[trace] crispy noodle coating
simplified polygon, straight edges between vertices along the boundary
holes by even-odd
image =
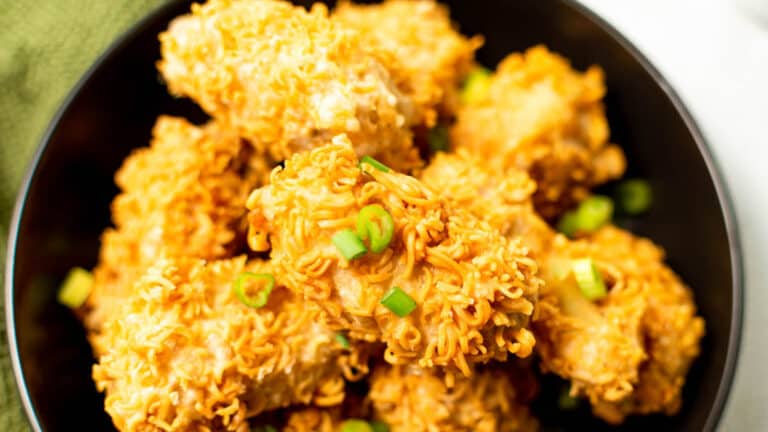
[[[337,136],[329,145],[295,156],[273,171],[270,185],[254,191],[247,203],[250,213],[249,245],[256,250],[265,250],[271,246],[271,259],[284,277],[288,287],[320,305],[332,326],[350,330],[351,337],[370,341],[381,340],[386,344],[385,358],[389,363],[419,365],[423,367],[445,366],[469,376],[471,363],[506,359],[509,352],[524,357],[530,354],[535,342],[527,328],[541,282],[536,276],[537,266],[517,240],[506,239],[486,223],[466,212],[453,208],[414,178],[394,172],[382,172],[365,164],[361,167],[346,136]],[[330,238],[341,229],[354,228],[358,211],[368,204],[380,204],[390,213],[394,221],[394,239],[381,254],[371,253],[350,262],[341,257]],[[379,303],[384,293],[393,286],[401,287],[419,306],[406,317],[400,318]]]
[[[543,370],[554,373],[571,381],[571,393],[575,396],[586,395],[593,404],[603,401],[618,401],[630,395],[638,378],[638,369],[646,357],[641,336],[642,317],[646,307],[647,292],[643,280],[621,271],[621,264],[615,255],[587,240],[570,241],[558,235],[553,242],[552,249],[542,264],[546,284],[542,294],[538,317],[534,324],[539,343],[537,347]],[[601,273],[609,289],[608,296],[594,303],[583,296],[570,270],[570,259],[591,258]]]
[[[267,262],[247,261],[241,258],[208,262],[194,259],[161,260],[138,280],[134,294],[105,324],[102,332],[91,339],[101,354],[93,370],[93,377],[99,390],[106,393],[105,407],[120,431],[248,431],[247,418],[264,411],[297,403],[313,403],[319,406],[340,404],[344,395],[344,383],[336,360],[341,350],[331,331],[317,322],[317,311],[278,283],[265,307],[256,309],[242,304],[233,293],[233,282],[242,271],[276,273]]]
[[[516,170],[501,172],[479,158],[459,149],[456,154],[438,154],[420,174],[420,179],[448,200],[487,220],[505,235],[520,236],[541,264],[541,277],[545,280],[533,326],[542,367],[571,381],[574,395],[584,395],[589,398],[597,415],[613,423],[619,423],[629,414],[674,413],[679,409],[681,389],[690,364],[697,355],[704,328],[703,320],[697,316],[690,291],[663,262],[663,251],[651,242],[614,227],[606,227],[586,238],[573,241],[555,233],[525,205],[533,187]],[[584,298],[567,270],[570,259],[592,258],[610,289],[607,297],[595,303]]]
[[[687,372],[700,351],[700,341],[705,332],[705,321],[697,315],[692,292],[676,274],[663,263],[664,251],[650,240],[638,237],[626,231],[613,227],[607,227],[594,234],[589,240],[602,257],[612,257],[613,271],[624,276],[628,280],[633,278],[641,281],[645,286],[645,300],[647,305],[642,318],[641,332],[647,359],[640,365],[638,381],[631,395],[618,402],[592,403],[595,414],[612,423],[620,423],[626,415],[660,413],[673,415],[679,411],[681,403],[681,394]]]
[[[613,288],[607,300],[600,306],[595,305],[582,296],[572,279],[562,280],[554,274],[553,267],[566,266],[569,258],[589,256],[583,249],[590,244],[583,242],[572,242],[556,234],[532,211],[531,198],[535,185],[523,171],[511,168],[504,172],[462,148],[455,154],[438,154],[420,175],[423,182],[456,204],[487,220],[505,235],[520,236],[540,261],[545,285],[541,288],[542,300],[537,306],[538,316],[534,323],[537,336],[537,351],[541,356],[545,370],[552,371],[572,381],[574,390],[602,396],[608,394],[615,401],[632,391],[632,383],[637,380],[637,370],[644,353],[637,335],[645,303],[641,292],[634,282],[629,288],[623,284]]]
[[[435,155],[427,167],[418,174],[418,178],[428,187],[439,194],[457,208],[465,209],[476,216],[485,220],[505,236],[521,238],[524,246],[530,249],[534,257],[546,250],[554,235],[552,229],[533,211],[532,196],[536,189],[536,185],[526,172],[513,167],[503,170],[472,154],[466,148],[458,148],[455,153],[440,152]]]
[[[348,133],[359,155],[373,155],[391,166],[405,170],[421,164],[409,128],[414,122],[414,107],[410,98],[401,94],[381,60],[364,49],[358,33],[345,29],[328,18],[327,7],[316,3],[310,11],[283,1],[265,0],[210,0],[203,5],[193,5],[191,14],[176,18],[161,36],[162,59],[158,66],[172,93],[192,98],[213,117],[229,125],[258,147],[267,149],[276,160],[286,159],[293,153],[314,148],[339,133]]]
[[[112,203],[112,217],[114,226],[103,233],[98,266],[94,269],[95,285],[88,302],[87,326],[97,330],[118,306],[126,301],[134,281],[161,256],[182,256],[212,259],[230,256],[244,245],[245,202],[249,192],[268,179],[270,167],[266,159],[234,134],[215,122],[199,128],[180,118],[160,116],[153,130],[153,137],[150,147],[136,150],[127,158],[115,177],[121,192]]]
[[[309,407],[301,408],[291,412],[282,430],[284,432],[338,432],[343,421],[340,410],[336,408],[327,408],[325,409],[311,406]]]
[[[626,168],[623,153],[617,146],[608,143],[609,130],[602,101],[605,91],[602,69],[594,65],[582,74],[573,70],[565,59],[550,52],[544,46],[537,46],[523,53],[511,54],[502,61],[493,75],[486,96],[461,107],[450,137],[455,146],[466,148],[486,161],[527,171],[538,185],[534,200],[537,209],[546,219],[554,218],[561,211],[587,196],[590,187],[621,176]]]
[[[380,4],[370,5],[354,4],[345,0],[333,12],[332,18],[359,32],[363,44],[382,55],[386,55],[386,65],[399,89],[411,98],[416,106],[417,122],[431,128],[435,125],[439,115],[450,118],[454,116],[458,106],[458,96],[460,85],[474,64],[474,52],[482,43],[482,37],[466,38],[457,31],[451,22],[448,8],[433,1],[388,0]]]
[[[572,381],[572,393],[587,396],[592,404],[594,413],[610,423],[620,424],[627,415],[661,413],[672,415],[679,411],[682,386],[691,363],[699,353],[699,342],[704,332],[704,321],[697,315],[691,292],[684,284],[663,262],[664,252],[649,240],[640,238],[610,225],[581,240],[567,243],[561,236],[557,239],[553,254],[543,266],[548,288],[543,290],[539,319],[534,324],[542,367]],[[559,259],[591,257],[610,289],[608,296],[596,303],[587,302],[575,286],[572,277],[555,277]]]
[[[459,377],[451,388],[447,387],[443,379],[425,370],[408,366],[392,366],[383,364],[375,368],[371,378],[369,398],[372,402],[375,417],[388,424],[392,432],[429,432],[433,431],[456,432],[532,432],[538,430],[538,424],[526,405],[537,391],[537,384],[529,371],[517,370],[514,365],[508,364],[478,371],[469,378]]]

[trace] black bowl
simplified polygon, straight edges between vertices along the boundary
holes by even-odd
[[[176,2],[159,10],[140,23],[110,49],[81,80],[54,119],[39,148],[19,194],[8,245],[6,284],[6,307],[8,334],[14,369],[26,411],[35,431],[115,430],[103,409],[103,398],[96,391],[90,377],[92,355],[83,330],[73,314],[55,301],[56,288],[70,267],[95,265],[100,232],[109,225],[109,203],[117,191],[112,176],[130,150],[147,144],[155,117],[163,113],[182,115],[201,122],[205,117],[192,103],[170,97],[153,67],[160,54],[157,34],[164,29],[171,18],[188,10],[188,2]],[[642,219],[630,222],[633,230],[665,246],[670,264],[694,288],[700,311],[708,323],[701,356],[690,373],[680,414],[674,417],[654,416],[630,419],[620,430],[710,431],[716,427],[730,388],[737,357],[742,316],[742,269],[733,213],[722,182],[702,136],[685,108],[667,83],[646,59],[608,24],[571,0],[495,0],[480,2],[452,2],[452,14],[466,34],[483,33],[488,40],[478,56],[491,67],[506,54],[542,42],[571,59],[578,68],[600,63],[606,71],[608,90],[606,102],[613,140],[624,147],[630,162],[630,174],[648,178],[656,191],[653,210]],[[608,427],[590,416],[586,409],[566,414],[554,412],[539,404],[539,413],[546,426],[556,430],[602,430]]]

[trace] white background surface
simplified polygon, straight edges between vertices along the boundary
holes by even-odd
[[[693,114],[708,140],[730,190],[736,209],[745,260],[746,278],[746,313],[740,360],[733,389],[719,431],[768,431],[768,19],[761,24],[756,14],[750,15],[739,3],[761,4],[768,18],[768,0],[598,0],[581,0],[588,6],[615,26],[643,52],[671,83]]]

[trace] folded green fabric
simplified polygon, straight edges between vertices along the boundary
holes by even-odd
[[[79,78],[105,48],[134,22],[168,0],[0,0],[0,271],[3,270],[8,219],[22,175],[44,130],[61,102]],[[30,429],[21,407],[9,361],[4,318],[0,323],[2,334],[0,338],[0,431],[25,431]]]

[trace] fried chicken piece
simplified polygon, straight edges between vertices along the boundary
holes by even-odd
[[[419,175],[424,184],[441,193],[443,197],[485,219],[506,235],[520,236],[541,264],[541,276],[545,281],[537,307],[538,315],[533,327],[543,368],[571,381],[574,395],[586,395],[591,401],[596,414],[613,423],[620,423],[627,414],[674,413],[679,409],[681,391],[688,368],[697,355],[704,326],[702,319],[697,316],[690,291],[670,269],[663,264],[663,252],[651,242],[614,227],[606,227],[586,238],[573,241],[555,233],[530,210],[530,181],[515,170],[502,172],[460,148],[456,154],[439,153]],[[592,257],[610,288],[607,298],[594,303],[583,297],[570,274],[563,270],[571,259]]]
[[[537,390],[537,383],[529,371],[517,370],[510,363],[477,372],[469,378],[459,377],[451,388],[447,387],[444,379],[425,370],[407,366],[380,365],[372,372],[369,398],[372,402],[375,417],[388,424],[392,432],[444,431],[449,432],[521,432],[538,430],[538,423],[531,414],[526,404],[532,399]]]
[[[460,107],[457,122],[451,130],[451,139],[455,146],[464,147],[490,163],[500,164],[503,168],[514,167],[527,171],[538,185],[534,200],[536,208],[545,218],[552,219],[565,209],[586,197],[591,187],[621,176],[626,168],[623,153],[617,146],[608,143],[609,130],[601,100],[605,92],[602,70],[595,65],[582,74],[573,70],[565,59],[550,52],[543,46],[537,46],[523,53],[511,54],[502,61],[493,75],[486,96]]]
[[[559,244],[548,262],[550,271],[556,268],[558,259],[590,257],[595,263],[609,287],[609,295],[596,303],[589,302],[579,293],[572,280],[559,280],[548,273],[546,264],[543,271],[550,288],[543,290],[539,319],[534,324],[543,367],[571,380],[573,394],[587,396],[592,404],[594,413],[610,423],[620,424],[627,415],[661,413],[672,415],[679,410],[682,389],[688,369],[699,352],[699,342],[704,332],[704,321],[698,317],[690,290],[663,262],[664,252],[649,240],[640,238],[615,227],[608,226],[581,240]]]
[[[521,238],[524,247],[530,249],[534,256],[541,254],[548,248],[555,234],[548,224],[537,215],[532,204],[532,196],[536,189],[536,183],[523,171],[513,167],[502,169],[471,153],[466,148],[460,148],[454,153],[438,152],[426,167],[418,175],[419,180],[456,207],[467,210],[476,216],[485,220],[505,236]]]
[[[642,320],[646,307],[647,292],[643,280],[621,272],[622,260],[630,257],[621,257],[612,252],[612,245],[598,245],[588,240],[569,241],[564,236],[557,236],[547,257],[542,264],[542,276],[546,282],[534,327],[537,338],[537,352],[541,359],[541,367],[546,372],[552,372],[571,381],[571,394],[577,396],[586,395],[594,405],[602,401],[618,401],[631,394],[638,379],[638,370],[642,361],[646,359],[641,333]],[[583,296],[570,270],[571,259],[591,258],[603,276],[609,291],[607,296],[596,303]]]
[[[692,292],[676,274],[663,263],[664,251],[647,239],[637,237],[626,231],[613,227],[606,227],[591,236],[589,240],[603,257],[612,257],[611,264],[615,267],[614,272],[622,275],[628,281],[634,279],[641,281],[645,288],[646,307],[642,317],[641,336],[647,357],[640,367],[638,381],[631,395],[619,401],[610,403],[606,402],[592,403],[595,414],[612,423],[620,423],[627,415],[661,413],[672,416],[678,412],[681,404],[681,394],[687,372],[700,351],[700,341],[705,332],[705,322],[697,314]]]
[[[386,65],[399,89],[411,98],[416,106],[417,122],[428,127],[436,126],[438,115],[449,118],[454,116],[458,106],[458,96],[460,85],[474,64],[474,53],[482,44],[482,37],[465,38],[452,25],[448,9],[434,1],[388,0],[380,4],[370,5],[354,4],[345,0],[333,12],[332,18],[359,32],[364,45],[386,56]]]
[[[308,150],[325,143],[337,133],[349,134],[358,155],[373,155],[391,166],[405,170],[421,164],[409,129],[415,118],[413,102],[400,92],[382,61],[365,49],[360,36],[329,19],[327,8],[318,2],[310,11],[283,1],[267,0],[210,0],[203,5],[193,5],[191,14],[176,18],[161,36],[162,60],[157,64],[172,94],[190,97],[213,117],[236,129],[239,134],[261,148],[267,149],[276,160],[282,160],[297,152]]]
[[[202,127],[195,126],[180,118],[160,116],[153,130],[153,137],[150,147],[136,150],[125,161],[115,177],[121,192],[112,203],[112,217],[114,226],[103,233],[98,266],[94,270],[95,284],[87,305],[86,326],[97,330],[119,305],[125,302],[134,281],[162,255],[173,257],[182,256],[213,259],[231,256],[244,245],[245,202],[250,191],[267,180],[270,168],[267,160],[234,134],[214,122]]]
[[[292,411],[289,415],[285,425],[282,429],[283,432],[338,432],[343,421],[340,410],[336,408],[325,409],[312,406]]]
[[[610,400],[617,400],[632,391],[632,383],[637,382],[637,369],[645,354],[637,335],[645,303],[643,292],[633,282],[629,288],[623,285],[615,287],[601,305],[596,305],[583,297],[571,278],[563,279],[555,267],[565,267],[570,258],[589,256],[595,253],[586,241],[572,242],[552,230],[532,209],[531,198],[536,184],[523,172],[514,167],[503,170],[461,148],[454,154],[438,153],[420,175],[423,182],[457,205],[488,221],[505,235],[520,237],[541,264],[541,277],[546,281],[541,290],[541,302],[537,305],[538,317],[534,322],[537,338],[537,351],[541,355],[544,368],[572,381],[574,392],[585,393]]]
[[[390,171],[384,172],[365,164],[361,167],[347,138],[343,135],[334,138],[332,143],[307,153],[294,155],[283,168],[273,171],[270,185],[254,191],[248,201],[250,229],[249,245],[256,250],[271,248],[271,259],[284,276],[288,287],[325,309],[330,326],[349,330],[352,337],[371,341],[380,340],[386,344],[385,358],[390,363],[417,364],[423,367],[443,366],[470,375],[470,364],[496,359],[504,360],[510,352],[522,358],[530,354],[534,341],[527,328],[541,282],[535,275],[537,265],[520,246],[519,241],[505,238],[489,225],[468,213],[452,207],[412,177]],[[354,226],[358,212],[365,206],[378,203],[391,214],[395,225],[392,241],[381,254],[372,253],[351,262],[343,258],[331,240],[338,231]],[[383,296],[393,286],[401,287],[419,306],[406,317],[400,318],[379,303]]]
[[[334,333],[319,323],[317,310],[283,287],[279,278],[264,308],[251,308],[240,302],[233,291],[233,282],[244,272],[279,274],[267,262],[253,261],[246,263],[245,256],[232,259],[207,262],[195,259],[161,260],[138,280],[134,294],[105,324],[102,332],[91,338],[101,355],[93,370],[93,377],[99,390],[106,393],[105,407],[120,431],[168,431],[205,430],[248,431],[247,419],[263,411],[298,403],[313,403],[319,406],[340,404],[344,395],[344,383],[336,361],[342,349],[334,339]]]

